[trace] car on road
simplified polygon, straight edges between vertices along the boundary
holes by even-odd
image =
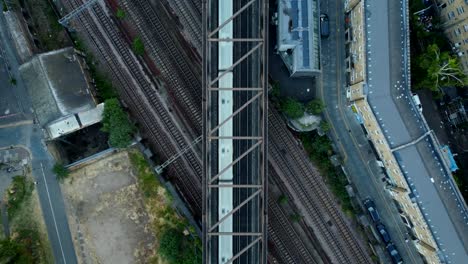
[[[386,227],[382,224],[380,223],[376,225],[376,228],[380,236],[385,244],[386,246],[389,242],[390,244],[391,239],[389,234],[386,229]]]
[[[321,37],[325,38],[329,37],[330,33],[329,23],[329,19],[327,14],[321,14],[320,17],[320,27]]]
[[[368,198],[364,200],[364,205],[366,209],[371,217],[374,223],[379,223],[380,221],[380,217],[378,213],[374,202],[369,198]]]
[[[403,262],[402,258],[398,251],[394,245],[395,244],[389,244],[387,247],[387,251],[390,255],[392,262],[392,263],[397,264],[402,264]]]

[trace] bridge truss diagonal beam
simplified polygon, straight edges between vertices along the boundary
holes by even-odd
[[[203,57],[203,105],[202,109],[203,119],[203,207],[202,218],[203,240],[203,263],[267,263],[267,137],[268,45],[268,0],[202,0]]]

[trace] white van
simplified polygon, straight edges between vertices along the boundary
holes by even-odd
[[[422,108],[422,107],[419,96],[418,95],[414,93],[412,96],[413,100],[416,105],[417,108],[421,113],[423,109]]]

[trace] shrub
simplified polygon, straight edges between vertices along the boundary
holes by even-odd
[[[280,197],[278,199],[278,203],[281,205],[283,205],[287,203],[288,202],[288,198],[287,196],[283,194],[284,195],[280,195]]]
[[[53,167],[53,172],[55,173],[58,180],[61,181],[68,177],[69,175],[69,170],[64,165],[60,163],[56,163]]]
[[[126,15],[124,11],[120,8],[118,8],[116,12],[116,17],[119,19],[124,19]]]
[[[140,37],[138,37],[134,39],[132,44],[132,48],[135,54],[140,55],[140,56],[144,55],[145,51],[144,45]]]
[[[109,133],[109,142],[112,147],[121,148],[125,148],[130,144],[131,140],[131,135],[135,129],[128,119],[127,115],[121,107],[117,99],[113,98],[114,99],[107,99],[105,102],[103,116],[103,126],[102,131]]]
[[[304,108],[303,104],[297,101],[292,98],[287,98],[282,104],[281,109],[289,118],[296,119],[302,117],[304,114]]]
[[[319,99],[314,99],[308,103],[306,107],[306,111],[310,114],[318,115],[321,114],[324,108],[324,106],[323,102]]]
[[[329,131],[331,127],[329,123],[326,121],[321,121],[320,126],[320,127],[323,132],[327,132]]]

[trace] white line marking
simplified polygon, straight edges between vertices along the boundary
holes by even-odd
[[[64,263],[67,263],[65,258],[63,249],[59,233],[55,216],[52,205],[50,195],[47,184],[47,180],[46,179],[42,162],[41,163],[41,169],[44,182],[49,202],[49,204],[52,214],[55,227],[59,243]]]

